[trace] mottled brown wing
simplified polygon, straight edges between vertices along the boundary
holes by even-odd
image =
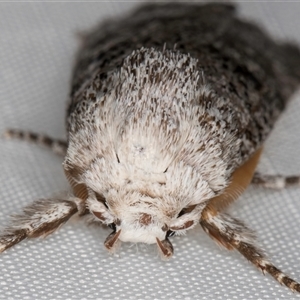
[[[121,19],[114,19],[98,25],[93,30],[86,34],[82,46],[78,52],[76,64],[74,69],[71,92],[71,100],[68,110],[68,116],[73,110],[79,100],[82,92],[91,82],[95,75],[101,73],[104,80],[108,71],[119,68],[124,58],[134,50],[144,47],[153,47],[162,49],[166,44],[166,47],[173,49],[176,43],[178,50],[187,53],[191,51],[197,53],[200,49],[199,44],[209,44],[214,40],[218,39],[227,29],[229,23],[233,16],[234,6],[223,4],[194,5],[176,4],[148,4],[140,7],[129,15]]]
[[[120,20],[111,21],[97,27],[86,36],[75,67],[71,95],[71,101],[68,108],[68,116],[73,112],[78,102],[82,101],[84,92],[92,85],[96,75],[106,80],[108,71],[119,69],[124,58],[137,49],[143,47],[163,49],[164,47],[177,50],[183,53],[188,53],[199,60],[199,70],[205,75],[206,83],[216,94],[215,99],[227,98],[226,113],[231,116],[231,122],[227,132],[234,132],[242,141],[239,161],[244,162],[260,147],[268,135],[281,111],[283,110],[288,99],[298,86],[300,78],[300,73],[297,67],[300,63],[300,54],[297,48],[287,44],[280,45],[273,41],[259,28],[255,25],[238,19],[235,15],[233,6],[224,4],[174,4],[154,4],[142,6],[130,15]],[[208,108],[218,104],[209,102],[204,103]],[[209,108],[207,118],[216,117],[209,114]]]

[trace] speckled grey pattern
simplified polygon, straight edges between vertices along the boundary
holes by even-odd
[[[295,299],[300,297],[280,286],[269,277],[265,277],[236,253],[221,251],[198,227],[183,237],[172,238],[175,250],[174,258],[167,262],[160,261],[154,246],[123,244],[120,253],[115,258],[108,255],[102,243],[109,231],[101,228],[87,227],[80,221],[73,220],[56,233],[45,240],[32,240],[23,242],[0,256],[0,299],[204,299]],[[64,137],[64,115],[74,54],[77,48],[76,30],[87,29],[102,18],[120,14],[135,3],[0,3],[0,45],[0,97],[1,101],[0,120],[0,131],[9,126],[43,132],[56,137]],[[251,187],[231,209],[233,215],[238,216],[257,231],[260,240],[271,256],[273,262],[296,279],[300,280],[300,237],[298,229],[300,225],[299,189],[291,189],[279,192],[263,190]],[[0,224],[4,225],[8,219],[7,215],[19,212],[23,206],[40,197],[51,196],[54,192],[69,189],[62,171],[61,159],[42,149],[16,141],[1,141],[1,153]],[[260,169],[272,173],[296,174],[300,169],[300,159],[298,155],[300,147],[299,124],[300,98],[296,96],[283,117],[279,120],[273,133],[267,142]],[[282,39],[294,39],[300,44],[298,15],[300,11],[300,3],[240,3],[242,13],[259,21],[274,35]]]

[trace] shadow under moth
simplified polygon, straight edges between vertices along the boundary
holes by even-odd
[[[225,4],[152,4],[141,6],[125,18],[104,23],[84,34],[74,70],[66,117],[67,141],[58,140],[39,134],[16,130],[6,130],[6,137],[19,138],[46,146],[64,157],[63,169],[72,189],[72,195],[64,198],[41,199],[24,208],[23,213],[12,217],[11,221],[0,235],[0,253],[26,238],[45,236],[53,232],[75,214],[92,216],[94,222],[99,222],[112,228],[112,232],[105,241],[105,247],[113,253],[121,242],[156,244],[163,258],[170,258],[174,251],[169,237],[185,232],[200,223],[204,231],[219,244],[230,250],[235,249],[264,273],[268,273],[280,283],[295,291],[300,292],[300,285],[273,265],[256,243],[254,234],[243,223],[224,212],[227,206],[238,198],[250,183],[272,188],[282,188],[292,185],[300,185],[299,177],[268,176],[255,173],[263,145],[276,121],[300,83],[300,50],[292,44],[275,42],[254,24],[236,18],[234,6]]]

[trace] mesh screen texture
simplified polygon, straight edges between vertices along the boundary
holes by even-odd
[[[174,257],[166,262],[160,260],[155,246],[123,244],[117,255],[109,256],[102,243],[111,230],[95,227],[87,227],[83,221],[74,218],[54,234],[45,239],[27,240],[0,255],[0,299],[295,299],[300,297],[281,286],[268,276],[264,276],[237,253],[219,249],[209,237],[198,227],[188,232],[186,236],[172,238],[175,251]],[[46,133],[55,137],[64,138],[64,114],[74,56],[78,43],[75,33],[89,28],[101,20],[122,14],[138,3],[114,2],[61,3],[41,2],[19,3],[0,3],[0,132],[7,128],[17,128]],[[281,191],[266,190],[261,188],[250,187],[230,209],[233,215],[243,220],[257,232],[260,242],[269,254],[275,264],[296,279],[300,280],[300,188],[293,188]],[[62,170],[62,159],[44,149],[18,141],[0,139],[0,167],[0,225],[7,223],[9,215],[20,212],[22,207],[36,199],[51,196],[56,192],[68,190],[68,185]],[[289,175],[300,173],[300,138],[299,133],[300,93],[297,94],[280,120],[265,146],[265,150],[259,167],[261,171],[271,174],[281,173]],[[300,44],[299,2],[240,2],[239,6],[241,14],[262,24],[275,38],[292,40]]]

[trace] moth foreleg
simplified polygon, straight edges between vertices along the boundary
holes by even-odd
[[[18,243],[26,238],[33,238],[43,236],[50,234],[60,227],[64,223],[73,215],[78,211],[78,204],[76,200],[52,199],[42,199],[36,201],[23,209],[23,214],[12,216],[11,221],[8,225],[0,234],[0,253]]]
[[[55,139],[43,134],[26,131],[11,129],[7,129],[4,133],[4,137],[7,138],[13,138],[22,140],[36,144],[40,146],[43,146],[48,148],[53,152],[58,155],[65,156],[66,155],[67,147],[67,142],[63,140],[57,139]]]
[[[240,252],[246,259],[252,263],[264,273],[267,272],[276,280],[281,284],[282,284],[294,291],[300,292],[300,284],[295,281],[273,265],[266,257],[263,251],[255,244],[255,237],[252,231],[247,228],[241,221],[233,218],[226,214],[219,214],[213,215],[208,213],[203,217],[201,218],[200,223],[205,232],[219,244],[230,250],[234,249]]]
[[[296,176],[287,176],[287,177],[280,175],[264,175],[259,173],[255,173],[251,183],[260,186],[267,188],[276,189],[281,189],[294,186],[300,186],[300,175]]]

